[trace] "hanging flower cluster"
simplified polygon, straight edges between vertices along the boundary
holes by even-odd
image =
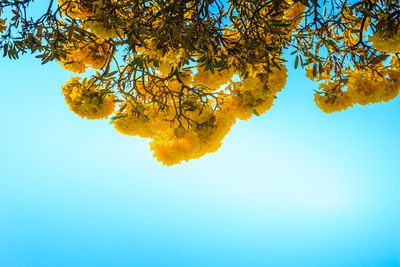
[[[232,81],[236,72],[232,69],[227,69],[214,73],[195,66],[180,73],[175,78],[163,80],[168,76],[172,65],[176,64],[178,56],[172,52],[160,59],[161,64],[154,69],[161,75],[160,79],[148,77],[136,81],[136,98],[123,104],[112,122],[118,132],[129,135],[152,139],[150,145],[157,159],[168,165],[175,164],[181,161],[200,157],[207,153],[214,152],[220,147],[223,139],[237,119],[247,120],[255,114],[260,115],[270,109],[276,94],[285,86],[287,74],[285,65],[281,65],[280,70],[276,68],[269,75],[261,66],[253,69],[248,77],[239,81]],[[154,53],[143,49],[142,54]]]
[[[382,32],[376,32],[375,34],[370,37],[369,36],[369,41],[371,41],[372,42],[374,47],[379,51],[389,53],[398,53],[400,50],[400,33],[398,32],[389,34]]]
[[[386,18],[379,17],[375,22],[374,27],[377,31],[367,38],[366,34],[371,24],[371,17],[356,15],[360,11],[356,8],[346,8],[340,14],[339,19],[345,27],[333,26],[331,30],[332,37],[342,41],[343,47],[336,46],[333,50],[337,50],[336,55],[344,56],[340,61],[350,60],[354,62],[353,66],[342,67],[334,66],[330,60],[326,60],[323,65],[312,67],[310,64],[306,69],[306,77],[314,81],[320,82],[318,90],[314,95],[314,101],[321,110],[327,113],[335,112],[344,110],[357,104],[364,105],[387,102],[393,99],[399,95],[400,87],[400,72],[398,56],[400,52],[399,22],[396,20],[388,20],[389,14],[384,14]],[[386,59],[390,56],[385,53],[394,54],[391,58],[390,62]],[[368,55],[368,51],[369,47],[372,47],[372,53]],[[372,43],[367,44],[363,41],[367,39]],[[383,53],[377,56],[377,52]]]
[[[114,95],[103,92],[92,80],[84,79],[81,82],[79,77],[72,77],[62,89],[62,94],[64,94],[66,102],[70,109],[78,115],[83,118],[92,119],[99,119],[106,118],[113,113],[115,108]]]
[[[74,44],[67,45],[69,46],[66,49],[66,56],[60,60],[60,64],[66,69],[76,73],[84,73],[88,66],[90,66],[94,69],[99,70],[106,65],[107,61],[112,57],[112,51],[110,51],[110,45],[102,39],[99,39],[92,43],[80,44],[76,48]]]

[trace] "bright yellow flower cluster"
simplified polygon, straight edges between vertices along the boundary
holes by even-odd
[[[197,72],[194,76],[193,83],[194,86],[200,86],[204,87],[211,88],[212,91],[214,91],[230,81],[234,74],[234,72],[232,68],[228,69],[224,69],[220,71],[216,70],[213,74],[211,71],[205,71],[204,68],[197,68]]]
[[[141,82],[137,82],[135,90],[139,96],[133,101],[129,101],[122,105],[113,122],[115,129],[122,134],[152,139],[150,145],[157,159],[167,165],[176,164],[184,160],[194,159],[215,151],[220,147],[223,139],[237,119],[247,120],[254,114],[261,115],[271,107],[276,94],[284,88],[287,76],[287,70],[284,65],[280,65],[280,69],[274,68],[272,73],[267,73],[262,65],[256,65],[250,71],[251,75],[239,82],[233,82],[231,77],[235,74],[233,68],[225,69],[214,73],[195,66],[192,68],[197,68],[195,75],[191,75],[191,70],[187,70],[181,77],[183,84],[179,83],[176,79],[162,80],[155,82],[149,78]],[[141,55],[150,55],[162,59],[169,67],[160,66],[155,68],[166,76],[169,72],[170,66],[177,63],[178,53],[168,53],[162,56],[155,51],[148,51],[141,47]],[[202,88],[202,94],[210,93],[210,97],[197,95],[186,87],[189,83],[198,88]],[[217,106],[211,95],[215,93],[223,100]],[[171,98],[164,98],[164,94],[171,94]],[[228,83],[227,88],[220,87]],[[177,102],[180,102],[181,107],[177,106]],[[153,99],[152,103],[147,101]],[[193,82],[189,79],[193,78]],[[163,99],[159,101],[155,99]]]
[[[113,122],[115,129],[119,132],[128,135],[152,139],[150,145],[155,157],[164,164],[169,165],[177,164],[182,161],[201,157],[207,153],[214,152],[219,148],[224,137],[229,131],[231,126],[235,123],[235,118],[230,114],[221,110],[214,112],[210,102],[200,103],[195,100],[198,98],[193,97],[185,100],[185,102],[192,102],[189,106],[193,108],[187,110],[181,115],[187,117],[192,124],[188,126],[185,120],[173,120],[176,114],[174,110],[170,105],[163,110],[150,104],[146,105],[142,104],[139,106],[133,102],[126,103],[123,110]]]
[[[325,112],[330,113],[343,110],[355,104],[359,104],[364,105],[382,102],[387,102],[393,99],[399,95],[400,87],[400,71],[396,66],[398,60],[392,59],[391,68],[381,66],[377,73],[369,69],[359,69],[349,70],[347,73],[348,82],[344,85],[340,85],[339,82],[333,81],[327,81],[320,84],[319,88],[320,92],[315,93],[315,97],[314,100],[319,108]],[[346,90],[344,92],[343,90],[345,86]]]
[[[209,117],[209,119],[203,123],[203,125],[193,127],[189,131],[182,128],[176,128],[173,135],[165,135],[165,133],[153,139],[150,143],[151,150],[153,150],[156,158],[164,164],[169,165],[176,164],[184,160],[186,161],[197,158],[202,157],[203,155],[217,151],[220,146],[223,139],[228,132],[235,121],[233,117],[223,113],[222,110]]]
[[[320,84],[319,89],[323,92],[316,92],[314,95],[314,100],[316,104],[322,111],[326,113],[330,113],[344,110],[353,105],[353,100],[346,91],[342,91],[342,89],[339,83],[332,81],[328,81]]]
[[[93,68],[98,70],[102,68],[110,57],[111,56],[110,45],[103,40],[98,39],[96,42],[89,44],[80,44],[79,47],[75,47],[72,43],[67,49],[67,54],[65,58],[60,61],[60,63],[64,68],[76,73],[84,73],[88,65],[92,66]]]
[[[108,26],[106,22],[98,21],[94,19],[93,20],[89,20],[85,21],[84,26],[85,28],[90,29],[90,31],[94,33],[99,38],[105,39],[112,38],[110,39],[116,38],[120,36],[122,37],[123,35],[122,31],[111,24],[109,25]]]
[[[351,71],[349,77],[349,81],[347,85],[347,90],[354,103],[357,103],[363,105],[382,102],[387,102],[395,98],[399,94],[400,86],[400,80],[397,78],[400,76],[400,72],[395,70],[391,70],[389,71],[384,69],[379,73],[375,73],[370,70],[356,70]]]
[[[94,1],[86,0],[58,0],[58,2],[61,8],[61,11],[68,16],[72,18],[81,19],[86,19],[91,13],[93,9],[93,5],[92,2]]]
[[[236,82],[232,83],[231,90],[232,99],[227,104],[229,108],[233,113],[236,118],[243,120],[249,119],[253,114],[260,115],[264,113],[272,107],[275,95],[283,89],[286,83],[287,74],[287,70],[285,66],[281,64],[280,69],[282,70],[276,69],[270,74],[264,72],[260,70],[253,72],[251,76],[244,80],[243,83]]]
[[[381,52],[392,53],[396,53],[400,52],[400,32],[399,32],[392,34],[386,33],[381,31],[377,31],[373,35],[369,37],[369,41],[373,43],[373,47],[379,51]]]
[[[98,86],[91,81],[85,79],[81,82],[79,77],[73,77],[67,81],[67,84],[62,87],[62,94],[64,94],[66,103],[72,111],[78,115],[83,118],[92,119],[97,119],[106,118],[112,114],[115,108],[114,95],[106,94],[102,92]]]
[[[139,106],[134,104],[134,102],[129,102],[125,104],[124,109],[118,115],[117,119],[113,121],[114,126],[117,132],[128,135],[133,136],[138,136],[144,138],[152,138],[161,130],[168,128],[167,124],[156,117],[157,111],[150,106]]]
[[[77,19],[82,20],[83,28],[88,29],[95,34],[98,38],[103,39],[114,38],[123,36],[123,31],[115,26],[112,22],[109,21],[107,17],[110,15],[108,12],[113,9],[116,3],[112,0],[100,0],[96,1],[88,0],[58,0],[62,12],[68,16]]]

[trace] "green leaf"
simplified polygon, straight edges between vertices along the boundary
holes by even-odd
[[[317,66],[315,63],[313,66],[313,77],[315,77],[317,73]]]

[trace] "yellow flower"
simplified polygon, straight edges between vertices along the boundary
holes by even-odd
[[[91,44],[84,46],[81,50],[82,58],[85,63],[92,66],[95,69],[99,70],[104,66],[111,55],[111,52],[110,45],[103,40],[99,39],[93,44]]]
[[[387,33],[380,31],[376,31],[373,35],[369,37],[369,41],[373,43],[373,47],[377,50],[381,52],[392,53],[392,54],[400,52],[400,32],[397,32],[393,34]]]
[[[113,121],[114,127],[118,132],[126,135],[135,136],[139,136],[143,138],[149,138],[153,137],[156,133],[154,129],[151,124],[153,123],[149,117],[148,113],[141,107],[135,107],[132,103],[128,102],[124,111],[118,114],[118,118]]]
[[[221,70],[215,70],[214,74],[210,70],[206,70],[202,68],[197,68],[197,72],[194,76],[193,82],[193,86],[204,86],[212,90],[217,90],[223,85],[230,81],[230,80],[234,74],[233,68],[229,68]]]
[[[357,69],[350,71],[349,80],[347,86],[347,90],[356,103],[358,103],[362,105],[366,105],[371,103],[386,102],[390,101],[394,98],[399,94],[400,86],[400,81],[396,78],[399,77],[399,72],[395,70],[389,70],[381,68],[380,74],[374,72],[368,69]],[[386,73],[390,77],[386,78]]]
[[[60,60],[60,64],[66,69],[76,73],[82,73],[86,71],[87,65],[91,65],[95,69],[100,69],[104,66],[111,55],[110,45],[103,40],[99,39],[95,43],[91,44],[87,44],[81,43],[77,48],[72,44],[68,45],[67,50],[66,49],[67,54],[64,58]]]
[[[66,59],[60,61],[60,65],[61,64],[63,68],[78,74],[85,72],[86,68],[86,65],[83,63],[79,61],[80,55],[76,55],[76,53],[74,52],[72,53],[66,57]]]
[[[233,113],[235,117],[241,120],[248,120],[253,114],[260,115],[264,113],[272,107],[275,97],[275,95],[283,89],[286,83],[287,77],[287,70],[284,65],[280,65],[281,70],[274,68],[270,74],[261,72],[259,68],[256,67],[251,76],[247,77],[242,83],[231,83],[232,91],[232,96],[226,103],[227,108]]]
[[[320,84],[319,89],[323,92],[316,92],[314,95],[314,101],[321,110],[326,113],[330,113],[344,110],[353,105],[353,100],[347,92],[343,92],[341,88],[337,82],[333,81],[327,81]]]
[[[71,77],[71,79],[67,81],[67,84],[62,87],[62,94],[64,94],[66,102],[70,109],[78,115],[83,118],[92,119],[97,119],[106,118],[113,113],[115,106],[115,99],[114,95],[106,94],[102,93],[99,87],[92,82],[85,79],[81,82],[79,77]]]
[[[84,24],[84,28],[90,29],[91,32],[95,34],[98,38],[105,39],[109,39],[109,38],[113,39],[119,37],[125,38],[123,33],[122,30],[112,25],[108,25],[104,22],[96,20],[86,20]]]
[[[72,18],[74,18],[83,20],[87,18],[91,13],[92,11],[92,7],[89,1],[65,0],[58,0],[62,12],[68,16]]]
[[[154,138],[150,145],[152,151],[154,151],[154,156],[165,165],[173,165],[185,160],[186,161],[204,156],[205,154],[217,151],[221,145],[221,143],[235,121],[235,118],[224,112],[219,111],[214,114],[211,114],[201,125],[193,126],[187,129],[177,128],[169,136],[161,135]]]
[[[287,74],[287,69],[285,65],[281,64],[280,65],[280,70],[276,68],[273,69],[272,73],[269,74],[268,79],[267,86],[270,92],[274,94],[278,93],[279,92],[285,87],[288,75]]]

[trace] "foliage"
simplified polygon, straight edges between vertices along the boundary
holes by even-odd
[[[48,9],[35,19],[28,16],[34,0],[0,0],[0,48],[5,56],[15,59],[27,52],[36,53],[43,63],[56,60],[66,69],[79,74],[86,73],[89,67],[98,71],[86,78],[72,77],[62,88],[68,107],[80,116],[89,119],[107,118],[112,114],[111,121],[117,131],[124,134],[151,139],[150,145],[156,158],[168,166],[218,150],[223,139],[237,119],[246,120],[254,115],[261,115],[271,108],[278,94],[285,86],[287,74],[283,52],[288,51],[295,68],[305,67],[307,77],[320,83],[314,101],[323,111],[329,113],[346,109],[356,104],[366,105],[371,103],[386,102],[396,97],[400,89],[400,69],[398,57],[400,50],[400,7],[398,1],[362,0],[358,1],[336,0],[326,1],[306,0],[69,0],[49,1]]]

